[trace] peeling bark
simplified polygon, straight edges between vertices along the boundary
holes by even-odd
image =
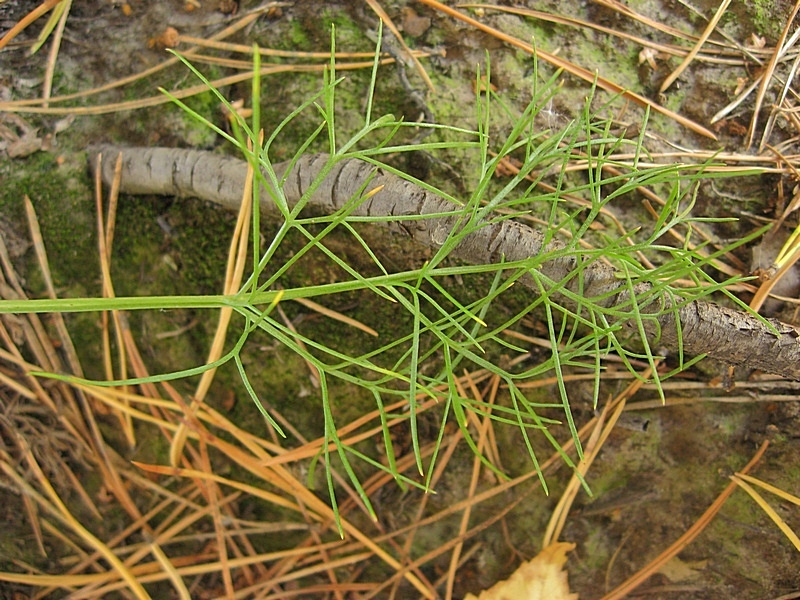
[[[673,310],[674,300],[664,295],[639,308],[643,315],[659,313],[657,317],[644,320],[649,341],[676,349],[679,335],[675,318],[679,319],[684,351],[688,355],[706,354],[731,365],[773,373],[800,381],[800,330],[775,320],[769,320],[777,331],[777,335],[751,314],[700,301],[681,303]],[[102,179],[108,184],[113,179],[114,161],[119,152],[123,153],[121,192],[131,194],[150,194],[195,197],[214,202],[231,209],[238,209],[246,173],[246,165],[243,161],[202,151],[161,148],[126,148],[100,144],[89,148],[92,166],[96,152],[104,154]],[[368,190],[383,186],[378,192],[361,203],[351,214],[362,216],[406,216],[453,212],[452,203],[414,184],[363,161],[346,160],[336,164],[310,199],[310,207],[329,214],[341,208],[369,181]],[[450,255],[471,264],[482,264],[522,260],[563,247],[556,241],[544,247],[545,233],[515,221],[503,220],[487,224],[464,237]],[[580,292],[586,297],[603,296],[605,306],[619,306],[630,301],[629,293],[611,267],[596,261],[583,267]],[[421,220],[398,220],[385,224],[391,229],[427,246],[439,248],[458,221],[458,216],[454,214]],[[285,179],[284,194],[291,206],[296,203],[326,165],[327,155],[304,155]],[[553,281],[563,281],[577,267],[575,259],[568,257],[543,262],[539,270]],[[273,166],[279,178],[285,176],[288,163]],[[578,293],[578,277],[571,277],[568,289]],[[638,294],[647,292],[648,284],[640,284],[634,291]],[[537,291],[532,277],[520,282]],[[264,201],[262,209],[275,212],[274,204]]]

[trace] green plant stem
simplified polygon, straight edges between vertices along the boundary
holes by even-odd
[[[274,212],[274,198],[280,197],[293,206],[300,201],[327,214],[334,214],[360,196],[364,200],[347,214],[386,224],[391,230],[438,250],[431,262],[435,265],[446,254],[472,264],[494,264],[519,261],[533,271],[519,281],[539,294],[539,277],[551,283],[553,297],[568,309],[587,305],[584,299],[590,299],[595,307],[615,315],[621,326],[633,335],[643,331],[651,347],[662,345],[693,356],[705,354],[732,365],[774,373],[800,381],[800,331],[789,325],[750,313],[702,301],[681,299],[658,282],[643,278],[633,285],[612,267],[599,260],[599,253],[587,256],[552,239],[551,231],[539,231],[507,218],[469,217],[465,209],[369,160],[348,159],[321,154],[302,156],[290,163],[273,165],[274,173],[283,184],[280,190],[262,189],[263,207]],[[111,156],[123,153],[122,192],[200,197],[236,209],[247,169],[242,161],[201,151],[160,148],[126,148],[103,146],[90,149]],[[108,183],[113,180],[112,160],[103,161],[103,179]]]

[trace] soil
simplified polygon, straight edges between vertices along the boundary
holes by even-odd
[[[719,384],[726,366],[704,362],[681,377],[705,385],[673,394],[665,407],[651,407],[658,394],[649,386],[638,392],[586,478],[593,496],[580,492],[561,539],[577,545],[567,564],[570,586],[583,599],[598,598],[625,580],[678,538],[698,519],[766,438],[772,443],[753,475],[793,494],[800,494],[800,407],[795,384],[779,383],[766,402],[756,379],[737,373],[753,401],[741,403],[742,387],[728,394]],[[24,222],[22,199],[27,194],[38,213],[57,289],[64,296],[100,296],[91,181],[87,175],[85,147],[93,142],[194,147],[226,152],[224,139],[171,104],[65,120],[65,114],[0,113],[1,124],[20,138],[28,131],[42,149],[11,156],[13,134],[0,147],[0,229],[33,296],[41,292],[42,284]],[[475,65],[491,65],[491,80],[508,111],[499,113],[490,133],[500,140],[531,97],[533,57],[416,3],[399,0],[382,3],[412,47],[435,50],[424,62],[436,88],[429,92],[410,66],[404,70],[411,83],[405,88],[397,67],[383,66],[378,76],[375,110],[415,121],[425,117],[418,95],[439,123],[475,128]],[[113,271],[117,295],[212,294],[221,289],[229,236],[236,216],[200,202],[157,198],[122,198],[118,217]],[[696,541],[636,591],[652,598],[778,598],[800,593],[798,552],[748,495],[738,490]],[[127,3],[74,1],[56,66],[53,96],[91,88],[138,72],[166,59],[160,37],[168,24],[184,35],[209,37],[233,21],[232,3],[131,0]],[[658,97],[658,85],[678,60],[656,57],[655,67],[638,61],[640,46],[595,32],[476,9],[479,19],[651,98]],[[373,52],[375,20],[366,3],[297,1],[267,12],[227,41],[278,49],[328,51],[334,23],[337,50]],[[520,561],[539,553],[544,529],[570,473],[565,469],[548,477],[549,497],[538,489],[513,491],[525,499],[495,525],[477,535],[481,545],[461,570],[453,596],[475,593],[510,574]],[[270,341],[254,339],[245,360],[258,390],[272,390],[271,403],[309,439],[320,435],[323,425],[306,364]],[[192,310],[134,314],[131,323],[154,373],[202,364],[214,326]],[[781,209],[778,174],[703,184],[695,214],[741,218],[714,230],[722,239],[741,237]],[[733,97],[738,78],[750,74],[742,67],[695,62],[659,101],[704,126]],[[39,97],[48,46],[31,56],[28,50],[41,28],[40,20],[0,53],[0,101]],[[650,118],[653,149],[668,141],[683,147],[741,152],[752,109],[752,98],[717,128],[718,141],[693,133],[655,112]],[[446,149],[439,154],[413,153],[395,166],[458,196],[471,193],[478,156]],[[742,44],[754,33],[774,47],[791,7],[782,0],[734,3],[720,28]],[[321,87],[321,74],[284,72],[265,77],[262,124],[268,132]],[[29,525],[19,519],[20,498],[0,489],[6,526],[0,534],[0,570],[14,570],[13,560],[35,561]],[[525,3],[537,9],[581,18],[628,33],[665,41],[665,36],[598,3],[540,2]],[[158,95],[157,86],[177,90],[196,83],[181,65],[92,99],[79,99],[71,106],[90,106]],[[353,132],[360,124],[370,74],[368,69],[346,72],[337,92],[336,118],[343,132]],[[366,340],[297,307],[286,310],[305,335],[356,351]],[[382,523],[399,528],[414,517],[421,494],[388,487],[373,500]],[[438,509],[463,498],[471,476],[472,455],[466,447],[452,460],[432,502]],[[698,35],[706,23],[681,3],[649,0],[628,3],[634,10]],[[568,76],[542,116],[557,125],[579,116],[589,89],[585,83]],[[358,295],[341,295],[331,307],[391,335],[395,313]],[[89,377],[102,377],[97,327],[89,317],[72,316],[68,322]],[[391,271],[422,263],[429,255],[366,230],[364,234]],[[516,429],[498,429],[502,466],[511,477],[530,469]],[[274,149],[276,162],[290,156],[320,120],[307,110]],[[372,398],[345,388],[335,390],[340,425],[375,407]],[[234,392],[243,423],[253,415],[234,369],[221,372],[213,390],[221,397]],[[217,99],[208,91],[186,103],[222,130],[230,129]],[[330,282],[336,275],[322,259],[284,281],[286,287]],[[7,0],[0,5],[0,34],[38,5],[39,1]],[[569,391],[578,426],[597,414],[588,400],[592,393],[577,386]],[[457,518],[418,536],[417,556],[443,541],[458,523]],[[800,531],[800,508],[771,496],[772,505],[795,531]],[[618,207],[618,216],[630,227],[645,218],[638,199]],[[334,235],[330,247],[361,268],[371,263]],[[626,124],[637,123],[642,111],[619,100],[609,108]],[[249,99],[249,81],[220,89],[229,100]],[[503,509],[509,496],[482,505],[475,520]],[[210,80],[234,72],[223,65],[202,65]],[[791,322],[794,306],[779,302],[770,309]],[[608,399],[622,388],[612,379],[604,383],[599,397]],[[695,8],[704,15],[714,14],[716,2],[699,2]],[[155,334],[192,325],[183,336],[164,338]],[[445,560],[429,566],[432,580],[448,567]],[[792,135],[778,126],[772,144]],[[262,235],[269,240],[278,224],[266,223]],[[423,434],[435,436],[438,425],[433,417]],[[291,256],[298,241],[288,241],[283,257]],[[566,428],[554,428],[555,437],[568,440]],[[404,140],[412,144],[419,132],[409,129]],[[47,572],[58,572],[57,564],[39,564]],[[525,322],[531,336],[541,323]],[[241,1],[238,15],[256,3]],[[739,255],[744,264],[750,261],[748,248]],[[599,92],[596,107],[610,99]],[[554,69],[540,62],[545,77]],[[126,455],[139,461],[142,449]],[[151,462],[168,462],[156,453]]]

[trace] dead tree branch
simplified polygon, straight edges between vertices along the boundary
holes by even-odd
[[[677,347],[680,334],[686,355],[706,354],[731,365],[773,373],[800,381],[800,330],[775,320],[770,321],[777,334],[752,314],[701,301],[687,302],[662,294],[640,307],[649,341],[672,348]],[[328,214],[340,209],[366,186],[366,191],[381,187],[379,191],[362,202],[352,214],[360,216],[392,216],[400,219],[386,223],[392,230],[410,237],[417,242],[434,248],[440,246],[460,219],[450,202],[412,183],[361,160],[344,160],[336,164],[310,198],[309,205]],[[201,198],[232,209],[238,208],[245,179],[246,165],[243,161],[202,151],[161,148],[130,148],[102,145],[90,148],[90,157],[103,153],[103,180],[109,184],[113,177],[114,160],[121,151],[123,158],[121,191],[130,194],[151,194]],[[464,237],[451,255],[468,263],[483,264],[522,260],[562,247],[557,242],[546,243],[544,233],[512,220],[499,220],[478,228]],[[598,261],[583,266],[580,286],[573,272],[578,266],[574,256],[541,262],[540,272],[555,282],[568,280],[567,288],[588,298],[603,297],[605,306],[630,305],[630,296],[625,283],[616,277],[613,269]],[[291,206],[299,200],[326,166],[328,155],[304,155],[287,176],[288,163],[274,166],[279,178],[286,176],[284,193]],[[403,221],[402,216],[449,213],[453,215]],[[648,292],[648,284],[639,284],[635,290],[637,295]],[[537,292],[533,278],[520,280]],[[264,202],[265,210],[275,211],[274,203]]]

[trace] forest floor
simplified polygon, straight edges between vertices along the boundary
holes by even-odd
[[[45,315],[40,333],[25,318],[4,316],[4,351],[0,357],[0,457],[7,467],[1,488],[0,572],[30,575],[30,580],[0,576],[0,597],[23,598],[53,586],[52,597],[142,597],[124,569],[153,597],[464,597],[507,577],[524,561],[540,553],[549,523],[573,475],[558,457],[546,471],[545,494],[516,429],[474,419],[495,466],[514,482],[511,486],[476,461],[457,431],[447,429],[433,495],[359,471],[377,514],[375,523],[345,479],[336,480],[344,517],[375,546],[348,532],[342,542],[323,505],[328,502],[325,474],[316,458],[324,424],[314,372],[303,359],[268,337],[252,336],[241,356],[257,394],[293,433],[279,440],[258,414],[232,363],[219,369],[205,397],[215,436],[188,436],[184,472],[169,471],[176,430],[189,421],[165,406],[196,395],[198,377],[175,382],[170,391],[128,387],[155,402],[132,417],[121,400],[22,374],[24,367],[71,371],[84,377],[108,378],[105,349],[129,344],[130,373],[166,373],[205,364],[218,317],[192,308],[128,313],[127,329],[134,341],[103,343],[107,323],[98,313],[65,314],[75,353],[71,354],[55,317]],[[47,295],[23,199],[27,196],[37,216],[55,290],[61,298],[103,295],[93,184],[85,148],[98,142],[230,151],[222,137],[168,102],[157,89],[179,91],[199,83],[181,63],[87,97],[82,92],[152,69],[170,58],[166,45],[181,53],[233,26],[225,42],[284,51],[263,78],[262,126],[268,131],[320,89],[334,25],[336,51],[367,54],[340,58],[336,121],[344,136],[358,129],[366,103],[378,20],[368,2],[254,2],[191,0],[71,2],[57,57],[49,56],[52,38],[30,55],[46,16],[23,31],[0,53],[0,227],[8,254],[3,297],[14,295],[8,269],[12,264],[30,298]],[[753,498],[737,487],[708,523],[698,521],[767,441],[770,444],[750,474],[790,494],[800,494],[800,384],[704,360],[663,385],[667,399],[663,406],[652,381],[639,386],[624,369],[609,368],[592,407],[592,384],[577,367],[567,372],[571,410],[578,427],[595,428],[605,406],[624,395],[627,405],[585,477],[592,495],[578,490],[557,540],[576,544],[565,566],[572,593],[600,599],[624,584],[690,529],[701,531],[683,550],[660,566],[630,593],[652,598],[800,598],[798,551]],[[759,112],[755,91],[716,123],[711,120],[767,68],[794,6],[781,0],[732,3],[711,35],[710,42],[663,93],[659,88],[703,32],[718,5],[666,1],[566,3],[542,0],[526,5],[559,18],[510,14],[487,7],[456,10],[588,72],[590,81],[563,73],[558,91],[541,113],[542,127],[555,131],[581,114],[595,74],[658,105],[650,108],[647,152],[716,157],[730,168],[759,167],[759,174],[704,181],[698,187],[694,216],[737,219],[707,227],[715,243],[744,237],[763,225],[781,220],[784,241],[797,224],[797,93],[779,95],[798,48],[778,64]],[[499,108],[490,135],[499,140],[532,98],[534,66],[545,79],[556,71],[548,62],[430,4],[402,0],[380,2],[410,48],[418,50],[430,87],[412,62],[380,66],[374,113],[476,129],[476,72],[489,69]],[[221,294],[236,215],[197,200],[121,197],[116,216],[111,273],[117,296]],[[466,197],[480,158],[463,149],[407,153],[394,166],[451,193]],[[372,436],[351,442],[381,461],[380,416],[373,397],[342,383],[330,389],[337,428],[377,427]],[[285,319],[305,336],[356,353],[370,338],[306,305],[286,302]],[[392,308],[364,294],[340,295],[328,307],[390,338],[401,324]],[[205,47],[190,58],[210,81],[248,72],[250,55],[233,47]],[[592,105],[618,125],[618,132],[635,131],[644,109],[628,99],[598,89]],[[403,247],[369,230],[363,235],[390,270],[423,264],[428,251]],[[295,120],[273,151],[276,162],[291,157],[320,120],[312,109]],[[527,345],[526,365],[546,353],[535,312],[519,322],[514,343]],[[287,287],[330,283],[336,276],[322,256],[280,282]],[[798,281],[792,280],[765,307],[769,315],[797,325]],[[477,368],[463,375],[464,394],[508,404],[500,387]],[[651,222],[642,197],[628,197],[611,207],[623,229]],[[230,129],[218,99],[210,91],[185,101],[222,130]],[[40,4],[26,0],[0,2],[0,37]],[[391,442],[410,478],[415,472],[407,422],[393,425]],[[756,242],[723,258],[727,274],[750,275]],[[429,448],[440,431],[441,410],[429,407],[420,420],[420,444]],[[789,527],[800,532],[800,508],[782,497],[764,494]],[[231,102],[250,102],[250,80],[220,83],[218,90]],[[349,237],[331,233],[330,249],[362,268],[364,259],[349,246]],[[529,384],[539,402],[558,397],[555,382],[542,378]],[[285,261],[301,246],[291,239],[277,257]],[[559,443],[571,439],[566,426],[552,426]],[[735,294],[751,302],[753,287],[737,286]],[[265,241],[277,232],[278,223],[263,223]],[[137,347],[143,364],[134,366],[130,348]],[[101,547],[118,556],[125,568],[115,565]],[[46,487],[52,481],[66,513]],[[50,80],[52,101],[40,102]]]

